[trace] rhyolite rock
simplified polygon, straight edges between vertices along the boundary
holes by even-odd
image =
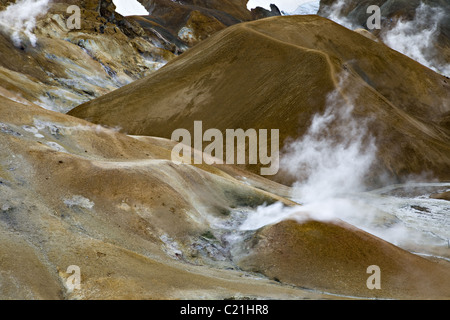
[[[75,0],[67,1],[58,0],[49,2],[48,8],[36,16],[36,24],[32,31],[38,44],[34,45],[23,32],[19,32],[20,45],[13,43],[12,36],[15,28],[3,28],[0,32],[0,53],[4,58],[0,63],[0,86],[4,95],[19,100],[23,99],[49,109],[65,113],[80,104],[91,100],[148,75],[160,68],[177,55],[228,26],[253,19],[251,12],[246,7],[246,1],[235,0],[221,1],[184,1],[183,3],[163,0],[153,1],[141,1],[148,11],[150,15],[125,17],[115,11],[115,6],[112,0]],[[70,16],[66,9],[71,5],[77,5],[81,12],[80,29],[69,29],[67,23]],[[5,9],[16,2],[1,0],[0,9]]]
[[[12,40],[10,30],[0,30],[0,299],[314,299],[365,298],[448,298],[449,263],[437,257],[424,259],[343,222],[285,221],[250,231],[238,230],[244,216],[259,206],[277,202],[294,207],[291,188],[232,165],[190,165],[173,163],[171,152],[176,143],[153,135],[168,136],[173,130],[199,119],[216,128],[281,128],[302,135],[313,116],[323,111],[330,91],[339,90],[344,98],[352,98],[356,88],[360,95],[355,116],[363,122],[368,115],[376,121],[370,128],[380,144],[380,157],[387,170],[400,176],[422,168],[433,169],[444,180],[448,171],[448,84],[445,78],[364,37],[317,17],[273,19],[221,28],[250,18],[244,0],[217,1],[185,1],[176,8],[183,18],[166,15],[151,6],[155,4],[171,6],[170,2],[148,1],[146,6],[158,13],[153,16],[124,18],[115,12],[111,1],[54,1],[48,12],[39,17],[34,33],[37,38],[35,46],[24,33],[18,46]],[[80,101],[95,100],[82,111],[94,109],[92,121],[122,128],[109,128],[39,106],[65,111]],[[368,264],[378,264],[382,269],[382,291],[370,291],[366,285]],[[83,18],[80,30],[68,30],[65,10],[70,3],[80,5]],[[74,268],[80,271],[80,289],[69,285]],[[95,99],[122,86],[117,92]],[[343,73],[348,83],[341,86]],[[0,0],[3,9],[9,1]],[[155,71],[168,60],[169,65]],[[182,57],[173,57],[186,49]]]
[[[272,4],[270,6],[271,10],[268,10],[261,7],[258,7],[251,9],[252,16],[254,20],[270,17],[275,16],[280,16],[282,15],[279,9],[276,5]]]
[[[137,23],[122,16],[114,11],[115,7],[112,1],[52,1],[46,11],[36,17],[36,24],[33,32],[37,39],[34,47],[25,34],[19,32],[20,46],[15,45],[12,40],[12,29],[2,28],[0,35],[0,53],[2,57],[0,64],[0,85],[3,95],[19,100],[24,99],[48,109],[65,112],[76,106],[150,74],[161,67],[175,56],[176,45],[168,44],[158,36],[147,32]],[[81,10],[81,29],[69,29],[67,22],[70,14],[66,12],[68,5],[77,4]],[[14,3],[4,1],[3,5]]]

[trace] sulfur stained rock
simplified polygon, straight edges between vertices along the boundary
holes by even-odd
[[[204,15],[199,11],[192,11],[189,16],[188,20],[185,26],[181,28],[178,33],[178,37],[190,46],[192,46],[201,41],[207,38],[216,32],[221,30],[225,28],[226,26],[214,17]]]

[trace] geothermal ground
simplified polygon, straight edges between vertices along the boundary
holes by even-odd
[[[312,1],[289,15],[276,8],[247,10],[247,0],[207,1],[139,1],[149,15],[123,17],[110,0],[61,1],[33,0],[0,1],[0,299],[146,299],[150,300],[273,299],[281,300],[332,299],[450,299],[450,53],[449,5],[442,1],[377,0],[369,3],[380,7],[380,29],[370,30],[366,23],[366,1]],[[239,129],[259,132],[257,161],[250,161],[254,147],[250,136],[228,148],[227,131]],[[80,26],[67,24],[77,11],[67,11],[69,5],[79,9]],[[190,138],[181,144],[173,138],[178,129]],[[226,161],[236,156],[245,151],[243,163]],[[270,164],[274,174],[263,174]],[[263,130],[273,133],[261,140]],[[270,163],[260,160],[271,153]]]

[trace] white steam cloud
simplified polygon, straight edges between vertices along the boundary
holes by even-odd
[[[368,132],[369,119],[364,120],[355,117],[353,112],[358,88],[354,88],[346,100],[336,91],[329,95],[325,112],[314,116],[307,132],[302,138],[289,143],[280,160],[281,167],[286,170],[296,178],[291,198],[301,205],[287,207],[280,203],[259,207],[254,211],[249,213],[239,228],[243,231],[255,230],[287,220],[292,220],[302,223],[312,220],[326,222],[344,221],[405,249],[437,256],[447,247],[448,231],[448,218],[450,211],[445,201],[430,199],[425,193],[413,195],[408,184],[378,190],[368,191],[365,181],[377,159],[376,139]],[[411,184],[410,188],[442,187],[444,192],[450,184]],[[404,190],[405,196],[396,196],[392,190]],[[345,86],[345,78],[339,83],[341,88]]]
[[[346,17],[343,13],[343,11],[346,5],[346,0],[338,0],[338,1],[334,3],[330,6],[324,8],[323,11],[323,15],[329,19],[351,30],[357,29],[362,27],[356,24]]]
[[[37,39],[33,31],[36,25],[36,19],[38,16],[47,12],[50,0],[19,0],[15,3],[10,5],[4,10],[0,12],[0,24],[2,32],[4,32],[8,34],[16,47],[20,46],[23,40],[24,35],[33,46],[36,46]]]
[[[294,184],[294,192],[293,197],[303,203],[309,203],[319,201],[342,194],[361,191],[365,189],[364,182],[366,176],[376,157],[377,149],[375,145],[375,140],[367,131],[367,119],[357,119],[353,116],[354,104],[352,99],[345,101],[336,90],[328,96],[326,111],[322,114],[314,116],[308,132],[299,140],[289,143],[281,159],[281,166],[299,181]],[[341,80],[341,87],[345,80]]]
[[[365,179],[375,161],[377,150],[374,139],[367,131],[368,120],[357,119],[353,116],[354,104],[350,97],[344,100],[336,90],[328,96],[328,106],[324,113],[314,116],[308,132],[299,140],[293,141],[287,145],[286,149],[281,158],[281,167],[298,180],[293,186],[292,198],[303,206],[291,208],[285,208],[280,204],[260,208],[255,212],[251,214],[242,226],[243,230],[251,230],[287,219],[293,219],[300,221],[311,219],[322,221],[329,221],[342,218],[355,213],[355,201],[345,198],[365,190]],[[346,80],[341,80],[341,87]]]
[[[391,48],[402,53],[425,66],[433,70],[446,76],[450,76],[450,64],[439,57],[439,53],[436,47],[438,41],[439,29],[440,23],[449,18],[449,12],[446,13],[444,8],[438,7],[433,7],[422,3],[417,9],[413,20],[406,20],[402,19],[393,22],[393,27],[383,26],[381,30],[380,36],[384,43]],[[348,0],[339,0],[330,6],[323,9],[322,15],[335,22],[351,30],[363,28],[363,26],[344,15]]]
[[[400,20],[396,23],[395,27],[382,34],[382,39],[384,43],[393,49],[402,53],[433,70],[450,77],[450,64],[443,64],[438,60],[436,48],[435,47],[438,39],[439,25],[443,19],[450,18],[445,13],[443,9],[438,7],[431,7],[423,3],[417,9],[414,19],[409,21]]]

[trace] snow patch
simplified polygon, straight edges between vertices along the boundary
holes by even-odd
[[[143,5],[136,0],[113,0],[113,2],[116,6],[116,10],[115,11],[124,16],[141,15],[146,15],[150,14],[148,12]]]
[[[311,1],[300,5],[295,11],[287,13],[284,14],[288,15],[314,15],[318,13],[320,5],[320,0],[315,0],[317,1]]]
[[[178,37],[182,40],[188,43],[192,41],[195,41],[196,39],[194,35],[194,31],[190,28],[188,27],[184,27],[180,29],[178,33]]]
[[[55,150],[59,152],[61,152],[68,153],[66,149],[57,143],[55,142],[49,141],[51,142],[45,142],[46,145]]]
[[[25,125],[25,126],[22,127],[25,131],[30,133],[35,134],[33,135],[37,138],[44,138],[44,136],[38,132],[40,131],[35,127]]]

